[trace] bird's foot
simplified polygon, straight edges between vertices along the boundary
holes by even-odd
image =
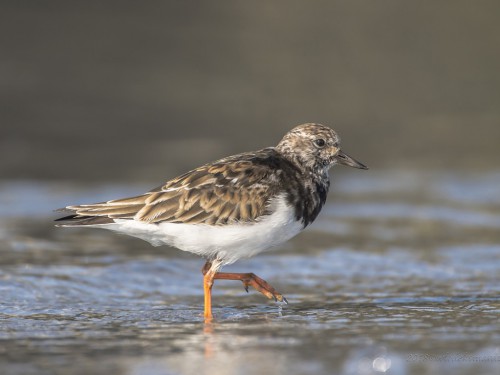
[[[252,287],[268,298],[273,299],[277,302],[283,302],[289,304],[286,298],[267,282],[253,273],[227,273],[219,272],[215,274],[214,279],[241,280],[247,293],[250,286]]]

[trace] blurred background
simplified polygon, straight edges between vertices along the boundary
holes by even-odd
[[[0,329],[0,373],[5,374],[284,374],[410,374],[497,374],[500,361],[500,167],[500,2],[492,0],[408,1],[395,0],[321,1],[21,1],[0,1]],[[166,247],[154,248],[139,240],[97,230],[53,228],[54,208],[139,194],[187,170],[228,155],[275,145],[290,128],[303,122],[321,122],[339,131],[344,151],[371,167],[369,172],[335,167],[332,191],[320,217],[309,229],[277,250],[226,268],[235,272],[252,271],[266,279],[289,298],[288,306],[278,306],[255,293],[246,294],[237,283],[217,283],[214,293],[215,325],[202,326],[201,259]]]
[[[224,155],[274,145],[292,126],[305,122],[322,122],[339,130],[346,150],[371,166],[422,167],[436,169],[497,167],[500,154],[500,51],[500,25],[497,21],[500,8],[497,1],[316,1],[312,4],[302,1],[240,2],[150,1],[139,4],[132,1],[83,2],[49,1],[3,1],[0,17],[0,119],[0,172],[1,178],[95,180],[161,180]]]

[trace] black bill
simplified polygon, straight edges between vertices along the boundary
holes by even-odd
[[[367,166],[357,161],[341,151],[339,151],[335,157],[337,159],[338,163],[344,165],[360,169],[365,169],[365,170],[369,169]]]

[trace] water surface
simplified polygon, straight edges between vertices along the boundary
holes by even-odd
[[[214,291],[215,323],[205,326],[202,317],[201,259],[168,247],[154,248],[141,240],[94,229],[54,229],[52,209],[72,203],[90,202],[139,193],[154,185],[80,185],[65,183],[22,181],[3,181],[0,185],[0,289],[3,297],[0,307],[0,364],[3,374],[217,374],[374,374],[378,373],[405,374],[493,374],[500,368],[500,211],[500,172],[444,174],[390,170],[384,172],[336,174],[329,200],[318,220],[305,232],[276,250],[225,268],[231,271],[252,271],[267,280],[287,297],[289,305],[275,304],[252,290],[247,294],[239,282],[217,281]]]

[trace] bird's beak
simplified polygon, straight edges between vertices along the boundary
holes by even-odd
[[[343,151],[339,150],[339,151],[335,157],[338,163],[343,165],[348,166],[355,168],[362,169],[366,170],[369,169],[367,166],[357,161],[346,154]]]

